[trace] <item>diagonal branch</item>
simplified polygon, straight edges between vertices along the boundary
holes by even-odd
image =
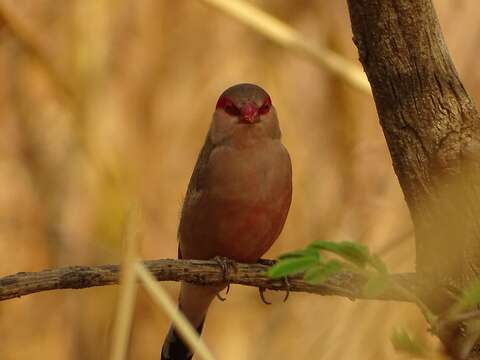
[[[237,284],[274,290],[287,290],[295,292],[304,292],[321,295],[333,295],[345,297],[352,299],[370,299],[362,294],[362,289],[364,282],[359,276],[349,272],[339,273],[321,285],[313,285],[306,282],[299,276],[289,277],[288,285],[282,280],[273,280],[266,275],[267,266],[260,264],[251,264],[237,263],[224,274],[216,261],[159,259],[143,262],[148,270],[155,276],[158,281],[186,281],[202,285],[216,284],[228,281],[233,284]],[[60,289],[79,289],[100,286],[118,284],[120,265],[99,265],[97,266],[73,266],[46,270],[38,272],[22,272],[0,278],[0,301],[39,292]],[[417,286],[415,274],[397,274],[392,275],[397,283],[414,292]],[[383,294],[373,299],[380,300],[410,301],[406,297],[394,289],[387,289]]]
[[[224,13],[256,31],[275,43],[310,59],[315,63],[323,67],[339,78],[358,90],[364,93],[371,94],[370,85],[363,71],[359,66],[336,53],[320,45],[308,40],[299,32],[270,14],[247,2],[242,0],[202,0],[206,3],[218,9]]]

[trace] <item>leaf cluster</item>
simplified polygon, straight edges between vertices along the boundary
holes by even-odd
[[[347,269],[357,273],[365,277],[366,281],[363,291],[365,296],[372,297],[378,295],[385,290],[388,285],[388,269],[382,260],[378,257],[370,253],[368,247],[359,243],[350,241],[335,242],[322,240],[313,242],[303,249],[287,253],[279,257],[279,261],[268,270],[268,275],[272,278],[276,279],[286,277],[303,273],[304,280],[309,283],[314,284],[319,284],[323,283],[336,274]]]
[[[365,245],[350,241],[334,242],[321,240],[313,242],[303,249],[290,252],[282,255],[278,260],[268,271],[268,275],[274,279],[285,278],[289,276],[303,274],[304,281],[315,285],[323,283],[336,274],[347,270],[366,278],[362,290],[363,295],[368,298],[374,298],[379,296],[389,287],[396,289],[416,303],[422,311],[433,332],[437,332],[441,327],[453,322],[460,322],[470,318],[480,318],[480,311],[478,307],[480,303],[480,281],[476,282],[457,296],[457,300],[447,312],[441,316],[436,315],[414,293],[398,284],[391,278],[384,262],[377,256],[371,253]],[[396,350],[414,357],[426,357],[429,349],[416,337],[411,335],[405,329],[394,331],[391,337],[391,342]]]

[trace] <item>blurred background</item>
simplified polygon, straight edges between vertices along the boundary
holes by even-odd
[[[177,254],[176,231],[182,199],[197,155],[204,140],[218,95],[227,87],[239,82],[255,82],[269,91],[279,114],[285,143],[291,154],[294,172],[294,195],[290,214],[281,236],[266,257],[271,258],[319,239],[360,241],[384,257],[392,271],[414,271],[414,245],[409,216],[391,162],[371,97],[355,89],[315,63],[271,42],[203,1],[183,0],[69,0],[2,0],[0,10],[0,276],[22,271],[35,271],[61,266],[118,263],[122,255],[122,237],[126,212],[133,199],[140,199],[145,219],[141,252],[144,259],[173,258]],[[233,285],[225,303],[215,302],[208,316],[204,339],[219,359],[401,359],[388,342],[393,328],[406,326],[435,347],[437,343],[425,332],[426,324],[413,305],[382,302],[351,301],[347,299],[293,293],[286,304],[281,301],[283,294],[265,294],[274,304],[268,307],[260,301],[257,289]],[[46,292],[0,303],[0,359],[106,359],[109,353],[118,286]],[[307,38],[357,62],[345,1],[299,1],[257,0],[251,2],[302,32]],[[480,49],[480,7],[477,0],[434,1],[446,39],[465,86],[475,100],[480,96],[480,68],[476,64]],[[157,359],[170,321],[141,288],[137,300],[129,352],[130,359]],[[163,283],[173,297],[177,297],[178,283]]]

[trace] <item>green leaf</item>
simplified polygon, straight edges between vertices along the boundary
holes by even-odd
[[[464,291],[462,297],[460,301],[460,305],[464,308],[471,308],[479,304],[480,304],[480,281],[476,281],[474,284],[465,290]]]
[[[368,263],[376,270],[380,273],[385,275],[388,274],[388,269],[385,263],[376,255],[373,255],[369,257]]]
[[[274,278],[281,278],[286,276],[295,274],[303,272],[318,263],[318,258],[313,256],[306,256],[302,257],[298,257],[288,258],[280,260],[274,265],[269,269],[267,273],[269,277]]]
[[[318,259],[319,261],[320,257],[320,254],[318,250],[313,248],[307,247],[307,248],[300,250],[290,252],[283,254],[279,257],[280,260],[285,259],[291,258],[306,257],[314,257]]]
[[[393,346],[396,351],[405,353],[412,356],[417,357],[425,358],[427,354],[427,350],[424,344],[416,337],[411,335],[404,329],[394,329],[393,333],[390,339]]]
[[[316,241],[311,243],[309,247],[332,252],[357,265],[363,268],[367,263],[369,261],[370,257],[369,251],[367,247],[361,244],[354,242],[346,241],[340,242],[320,241]]]
[[[308,283],[313,284],[318,284],[322,283],[327,280],[332,276],[337,273],[342,269],[342,263],[337,260],[330,260],[330,261],[316,265],[308,269],[305,273],[304,278]]]
[[[376,297],[384,292],[387,287],[388,287],[389,283],[389,278],[382,274],[380,275],[375,275],[369,278],[362,290],[363,293],[365,297],[371,298]]]

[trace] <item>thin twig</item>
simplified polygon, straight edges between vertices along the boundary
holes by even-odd
[[[425,318],[429,325],[433,327],[435,324],[438,318],[426,304],[413,292],[407,289],[403,286],[397,282],[393,282],[393,287],[408,299],[413,302],[418,306]]]
[[[155,278],[142,263],[136,263],[135,270],[137,275],[146,289],[157,303],[167,314],[174,324],[176,329],[182,336],[193,351],[204,360],[214,360],[213,356],[205,344],[201,339],[196,331],[183,314],[176,306],[162,287],[157,283]]]
[[[299,32],[273,16],[242,0],[202,0],[205,2],[217,8],[260,33],[280,45],[295,51],[312,59],[318,64],[324,67],[357,89],[365,93],[371,94],[370,85],[361,67],[348,60],[332,51],[305,39],[303,35]]]
[[[414,303],[418,306],[425,318],[428,323],[433,327],[438,318],[428,307],[417,295],[415,289],[409,286],[405,286],[394,277],[385,275],[389,288],[394,290],[400,294],[406,301]],[[361,267],[354,263],[346,263],[346,266],[352,269],[356,273],[362,275],[365,279],[369,279],[382,274],[375,272],[371,271]]]
[[[469,312],[457,314],[455,315],[449,316],[444,319],[439,320],[437,326],[443,326],[448,323],[457,323],[466,321],[472,319],[476,318],[480,318],[480,310],[475,310]]]
[[[119,265],[100,265],[98,266],[74,266],[34,272],[22,272],[0,278],[0,301],[19,297],[37,292],[59,289],[76,289],[117,284],[119,280]],[[202,285],[224,283],[224,273],[216,261],[160,259],[162,260],[145,261],[145,265],[158,281],[185,281]],[[334,295],[356,299],[368,299],[362,291],[365,280],[351,272],[343,272],[335,275],[326,282],[319,285],[313,285],[304,281],[301,276],[289,277],[289,284],[288,288],[290,292],[304,292],[322,295]],[[231,284],[238,284],[274,290],[285,291],[287,287],[282,279],[276,280],[269,278],[266,274],[268,266],[260,264],[252,264],[236,263],[236,271],[228,271],[228,278]],[[392,277],[403,286],[413,291],[419,286],[415,274],[393,274]],[[388,289],[376,299],[383,300],[411,301],[394,289]]]

